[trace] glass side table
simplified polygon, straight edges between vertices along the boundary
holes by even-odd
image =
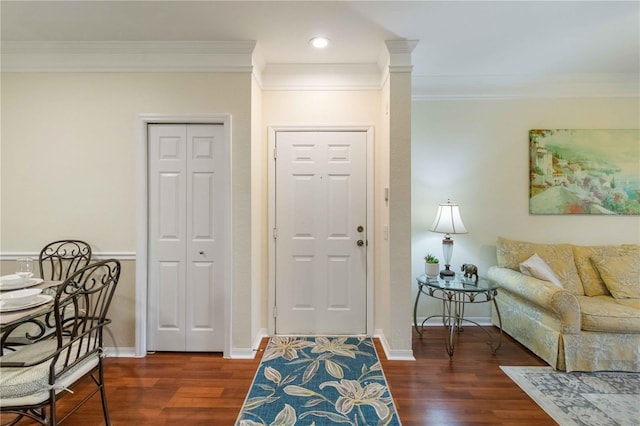
[[[440,278],[439,276],[431,277],[424,274],[417,277],[418,290],[414,306],[414,326],[421,338],[424,331],[425,324],[429,319],[440,316],[448,332],[448,337],[445,341],[447,352],[451,358],[454,354],[456,334],[463,332],[462,323],[467,322],[478,326],[486,333],[489,338],[488,344],[493,354],[499,349],[502,343],[502,324],[499,309],[495,299],[499,284],[485,278],[473,279],[467,278],[460,274],[453,277]],[[500,333],[496,342],[487,329],[474,321],[464,318],[464,308],[467,303],[485,303],[492,302],[497,314]],[[417,321],[417,307],[421,293],[443,301],[443,313],[439,315],[432,315],[424,319],[420,325]]]

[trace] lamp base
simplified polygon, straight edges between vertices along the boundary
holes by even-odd
[[[455,272],[451,270],[450,271],[450,266],[451,265],[447,264],[445,265],[445,269],[440,271],[439,276],[440,274],[440,278],[451,277],[455,277]]]

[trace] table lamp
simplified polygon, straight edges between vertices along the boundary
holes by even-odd
[[[434,221],[430,228],[431,231],[446,234],[442,241],[443,245],[443,256],[445,260],[445,269],[440,271],[440,278],[455,277],[455,272],[450,269],[450,264],[453,248],[453,241],[450,234],[459,234],[468,233],[462,221],[458,204],[452,204],[449,199],[446,204],[440,204]]]

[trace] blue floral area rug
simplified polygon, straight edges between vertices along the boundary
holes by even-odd
[[[565,426],[635,426],[640,425],[640,374],[620,372],[569,372],[556,371],[549,367],[501,367],[502,370],[560,425]]]
[[[371,338],[343,337],[272,337],[267,347],[247,397],[236,422],[236,426],[276,425],[280,426],[299,425],[325,425],[338,424],[359,426],[372,425],[401,425],[399,418]]]

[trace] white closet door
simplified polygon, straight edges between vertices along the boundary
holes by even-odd
[[[158,124],[149,126],[149,252],[148,349],[160,351],[222,351],[224,335],[224,253],[228,219],[225,214],[228,200],[228,169],[223,125]]]
[[[292,132],[284,131],[276,134],[277,159],[276,164],[276,334],[366,334],[366,217],[366,132]]]

